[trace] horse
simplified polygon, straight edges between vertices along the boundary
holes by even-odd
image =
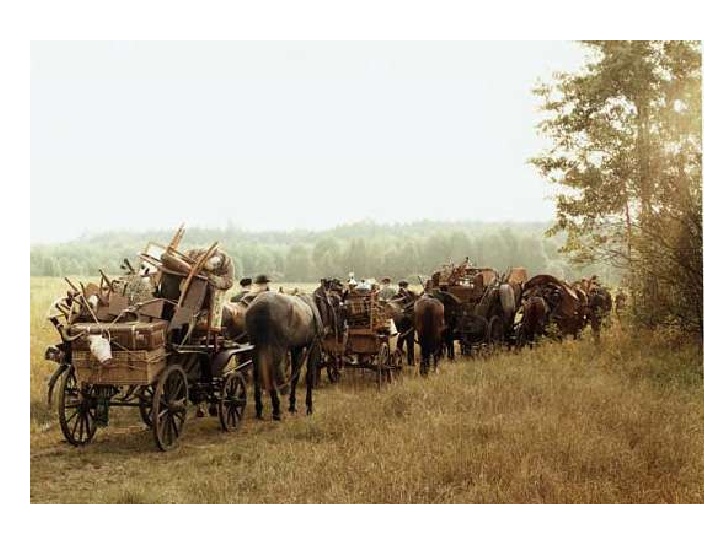
[[[336,286],[330,284],[328,288],[322,286],[316,289],[313,294],[313,299],[321,317],[324,328],[323,337],[327,340],[336,340],[336,346],[343,342],[345,326],[345,319],[341,304],[343,295]],[[322,358],[321,365],[326,367],[329,381],[333,383],[338,381],[341,367],[343,367],[342,357],[337,350],[335,354],[328,353]],[[319,384],[321,367],[316,369],[315,384]]]
[[[444,308],[445,328],[441,336],[444,347],[444,352],[449,360],[454,360],[455,356],[454,342],[457,337],[459,332],[458,328],[463,312],[462,304],[459,298],[447,292],[440,290],[433,290],[427,294],[443,303]]]
[[[251,342],[254,346],[253,357],[253,377],[255,388],[256,417],[262,420],[261,382],[271,395],[273,420],[280,420],[279,386],[283,386],[285,381],[283,367],[283,362],[287,352],[291,354],[291,368],[289,407],[291,413],[296,413],[296,386],[305,360],[306,364],[306,414],[310,415],[313,411],[312,393],[315,374],[321,357],[321,340],[324,333],[324,325],[320,314],[313,300],[308,296],[294,296],[273,292],[262,292],[250,303],[245,318],[246,327]]]
[[[384,302],[388,316],[392,319],[398,332],[397,343],[397,350],[400,354],[405,343],[407,346],[407,364],[414,367],[414,350],[415,340],[414,317],[414,301],[406,301],[401,298],[395,298]]]
[[[596,286],[592,286],[588,295],[586,310],[586,317],[590,324],[595,342],[598,344],[600,341],[600,336],[602,321],[603,317],[607,316],[611,311],[611,296],[605,289]]]
[[[420,346],[420,375],[428,376],[430,357],[433,357],[433,368],[437,371],[440,349],[442,341],[441,336],[446,327],[445,320],[445,306],[436,298],[426,294],[414,303],[414,326],[417,333]]]
[[[243,341],[247,336],[247,331],[245,319],[248,307],[257,294],[251,294],[243,297],[239,300],[235,302],[227,302],[222,305],[221,314],[222,312],[221,325],[225,329],[227,337],[235,341]]]
[[[546,302],[543,297],[535,294],[527,294],[525,298],[519,332],[518,345],[522,346],[528,341],[530,348],[535,340],[537,335],[545,335],[546,331],[546,325],[548,318],[548,307]]]
[[[513,285],[503,278],[489,285],[480,301],[476,306],[475,311],[484,320],[487,327],[487,341],[494,343],[499,343],[510,337],[513,330],[515,317],[521,295],[520,285]]]

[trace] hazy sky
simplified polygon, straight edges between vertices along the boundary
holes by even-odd
[[[31,42],[31,243],[69,240],[87,232],[128,228],[174,228],[181,222],[200,227],[234,225],[253,230],[322,229],[362,219],[390,222],[422,219],[549,220],[555,205],[545,198],[554,192],[526,161],[547,144],[535,132],[538,101],[530,92],[539,76],[547,80],[554,71],[576,69],[584,55],[578,44],[561,42]]]

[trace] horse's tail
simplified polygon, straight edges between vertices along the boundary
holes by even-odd
[[[269,391],[273,389],[274,380],[273,379],[274,372],[273,371],[274,360],[272,347],[267,344],[260,344],[255,345],[254,354],[254,366],[256,366],[258,371],[258,377],[264,388]]]
[[[271,390],[274,384],[282,380],[282,377],[275,377],[282,374],[280,370],[276,371],[280,366],[280,361],[285,348],[285,341],[280,339],[279,327],[274,322],[269,302],[260,302],[249,307],[246,318],[246,324],[250,341],[254,345],[253,362],[257,370],[259,379],[267,390]]]
[[[442,328],[444,324],[444,317],[441,304],[439,306],[434,302],[429,302],[422,308],[419,324],[420,327],[418,333],[422,349],[428,353],[435,353],[439,347]]]

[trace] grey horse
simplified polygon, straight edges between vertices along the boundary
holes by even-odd
[[[252,301],[245,315],[246,328],[250,341],[254,346],[253,357],[253,377],[255,389],[256,417],[262,420],[261,384],[269,391],[273,407],[273,420],[280,420],[280,409],[279,388],[285,385],[283,365],[287,351],[291,353],[291,367],[289,411],[294,414],[296,410],[296,401],[295,392],[300,373],[306,360],[306,399],[307,415],[313,412],[312,393],[314,376],[321,358],[321,341],[324,331],[324,326],[319,311],[311,298],[307,296],[294,296],[273,292],[263,292]]]

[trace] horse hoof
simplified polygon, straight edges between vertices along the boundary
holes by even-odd
[[[273,417],[272,417],[274,421],[281,421],[281,415],[273,415]]]
[[[312,415],[313,412],[311,408],[307,409],[306,414],[307,415]]]
[[[296,408],[289,408],[289,412],[291,415],[295,415],[297,412]]]
[[[261,414],[257,414],[256,417],[256,419],[262,421],[263,419],[263,415]]]

